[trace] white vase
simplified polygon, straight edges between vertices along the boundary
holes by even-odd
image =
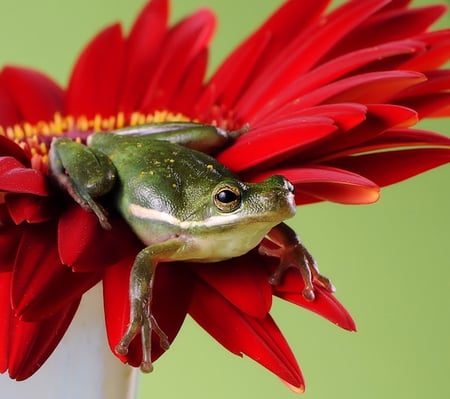
[[[54,352],[40,370],[32,377],[20,383],[9,379],[8,375],[0,375],[0,397],[11,399],[81,399],[135,399],[137,394],[137,385],[138,373],[128,366],[123,365],[120,361],[111,354],[107,341],[104,323],[102,292],[100,284],[85,294],[75,317],[66,334]]]

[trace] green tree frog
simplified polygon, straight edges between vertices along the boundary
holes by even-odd
[[[294,189],[292,184],[282,176],[273,176],[260,183],[243,183],[229,170],[208,154],[212,154],[241,134],[245,134],[245,128],[237,132],[228,132],[217,127],[187,122],[154,124],[121,129],[111,132],[97,132],[89,135],[86,146],[66,138],[53,139],[49,154],[50,174],[83,208],[96,214],[104,229],[111,229],[102,199],[107,194],[112,200],[112,208],[119,212],[145,246],[136,256],[130,275],[130,320],[126,331],[116,348],[117,353],[124,355],[135,336],[141,331],[143,356],[141,370],[148,372],[152,370],[150,339],[152,330],[159,335],[162,348],[168,349],[169,341],[151,313],[152,281],[158,262],[171,261],[217,262],[242,255],[258,246],[260,254],[278,257],[280,261],[278,269],[270,278],[271,284],[278,284],[285,270],[292,266],[298,268],[305,283],[303,294],[306,299],[315,300],[313,281],[331,291],[335,290],[330,281],[319,273],[316,263],[292,229],[282,222],[295,214]],[[277,250],[262,244],[264,237],[276,244]]]

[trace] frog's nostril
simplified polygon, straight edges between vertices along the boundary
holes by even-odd
[[[294,186],[289,180],[284,177],[280,175],[275,175],[270,177],[265,181],[273,187],[278,187],[279,189],[286,190],[293,194],[295,190]]]
[[[293,184],[288,180],[285,180],[285,186],[289,192],[293,193],[295,192],[295,188]]]

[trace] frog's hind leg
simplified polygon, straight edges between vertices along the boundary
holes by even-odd
[[[142,354],[142,360],[140,368],[144,372],[151,372],[153,368],[151,357],[151,339],[153,331],[159,337],[161,349],[167,350],[170,345],[169,339],[159,326],[152,312],[151,308],[152,290],[154,278],[154,273],[158,259],[171,259],[177,251],[181,248],[182,243],[175,239],[144,248],[137,256],[133,265],[130,276],[130,286],[129,290],[130,302],[130,320],[126,330],[120,341],[115,348],[116,352],[121,355],[127,355],[130,344],[139,333],[141,334]]]
[[[106,194],[113,189],[116,178],[116,170],[110,159],[104,154],[81,144],[65,138],[53,139],[49,154],[49,160],[50,174],[55,181],[81,206],[86,210],[94,212],[103,228],[107,229],[111,228],[107,218],[107,214],[102,205],[93,199]]]

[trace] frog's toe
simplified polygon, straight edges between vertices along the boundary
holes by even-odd
[[[140,370],[145,373],[151,373],[153,371],[154,367],[153,368],[153,364],[150,360],[148,361],[143,361],[140,366]]]
[[[116,345],[115,350],[116,353],[120,355],[126,356],[128,353],[128,345],[126,345],[121,342],[120,343]]]
[[[314,276],[314,281],[316,281],[329,292],[333,294],[336,290],[335,286],[333,284],[330,279],[320,274]]]
[[[308,302],[314,301],[316,296],[313,288],[311,287],[307,287],[302,290],[302,295]]]
[[[128,353],[129,347],[131,342],[137,334],[140,331],[138,330],[142,327],[137,323],[133,322],[129,324],[126,332],[118,343],[115,348],[115,352],[120,355],[126,356]]]

